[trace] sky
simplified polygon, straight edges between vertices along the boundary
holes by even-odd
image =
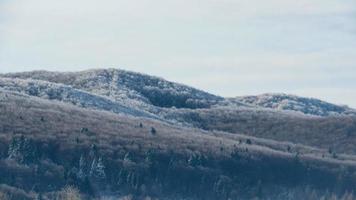
[[[55,71],[75,71],[93,68],[117,68],[145,73],[162,77],[169,80],[186,84],[216,94],[229,97],[267,93],[285,93],[317,98],[338,104],[345,104],[356,108],[356,0],[350,0],[159,0],[0,0],[0,73],[36,70],[41,69]]]

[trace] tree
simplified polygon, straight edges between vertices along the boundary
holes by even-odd
[[[89,129],[85,127],[83,127],[82,129],[81,127],[80,133],[85,133],[89,132]]]
[[[156,134],[156,129],[153,127],[151,127],[151,134],[154,135]]]
[[[124,157],[124,162],[132,162],[133,159],[131,153],[129,152],[127,152]]]
[[[154,152],[154,150],[148,150],[146,153],[145,159],[146,163],[150,166],[152,166],[154,162],[154,155],[155,157]]]
[[[213,188],[213,190],[217,196],[221,197],[221,199],[226,199],[230,191],[231,181],[228,177],[224,176],[219,176],[217,180],[215,182]]]
[[[95,178],[102,179],[106,179],[105,166],[103,162],[101,156],[99,159],[95,158],[93,159],[90,171],[90,176]]]
[[[78,178],[82,180],[84,180],[87,176],[87,163],[85,157],[82,155],[84,154],[82,154],[79,160],[79,167]]]
[[[23,164],[28,164],[37,162],[39,158],[39,152],[36,145],[33,140],[26,138],[23,135],[19,137],[13,137],[9,146],[8,153],[8,158],[11,159],[15,160],[20,163]]]
[[[252,143],[251,139],[247,139],[246,142],[246,144],[251,145]]]
[[[24,136],[19,137],[21,138],[15,137],[13,137],[9,146],[8,153],[8,158],[11,159],[18,161],[22,161],[23,160],[21,152],[22,146],[22,144],[24,140]]]
[[[336,152],[333,152],[332,155],[332,157],[335,159],[339,157],[337,155]]]
[[[25,138],[23,145],[23,151],[24,163],[34,163],[38,161],[39,157],[39,155],[37,147],[33,140],[31,140],[27,138]]]
[[[98,150],[96,145],[94,144],[92,144],[90,148],[89,156],[92,158],[99,156],[98,155]]]
[[[9,194],[8,196],[6,193],[5,193],[1,191],[0,192],[0,200],[10,200]]]
[[[97,164],[96,170],[97,174],[96,172],[97,177],[104,179],[106,178],[105,167],[105,166],[101,157],[100,157]]]
[[[288,150],[286,151],[291,152],[291,148],[288,144],[287,149]]]

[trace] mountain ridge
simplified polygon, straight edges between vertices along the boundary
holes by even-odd
[[[225,98],[213,95],[197,89],[140,73],[130,72],[124,70],[108,69],[98,69],[81,72],[59,72],[39,71],[0,75],[0,88],[12,90],[35,96],[69,103],[86,108],[109,111],[118,114],[126,114],[134,116],[161,120],[163,122],[207,130],[219,130],[234,133],[243,133],[247,135],[281,141],[287,141],[325,148],[331,148],[338,152],[352,153],[356,151],[352,146],[356,140],[356,115],[353,109],[347,107],[334,105],[320,100],[282,94],[267,94],[260,96],[251,96],[232,98]]]
[[[356,183],[356,119],[351,108],[334,105],[322,101],[288,95],[272,95],[225,98],[180,84],[143,74],[112,69],[77,72],[56,72],[40,71],[11,74],[0,74],[0,193],[10,194],[16,199],[58,199],[69,190],[86,199],[97,199],[104,198],[144,200],[151,199],[174,200],[241,200],[260,199],[291,200],[323,198],[348,200],[353,194],[353,187]]]
[[[345,106],[341,106],[333,104],[313,98],[299,97],[295,95],[279,94],[264,94],[260,95],[230,98],[226,98],[207,93],[201,90],[193,88],[183,84],[167,81],[162,78],[145,74],[118,69],[111,68],[109,69],[97,69],[74,72],[52,72],[43,70],[17,73],[0,74],[1,77],[26,79],[31,78],[69,85],[75,88],[84,90],[109,97],[120,101],[120,97],[133,101],[137,104],[142,103],[149,103],[155,106],[167,108],[173,107],[180,108],[206,108],[221,104],[235,104],[247,106],[255,106],[263,108],[269,108],[273,109],[294,111],[317,116],[328,116],[338,114],[356,114],[355,110]],[[172,98],[173,100],[165,102],[160,102],[157,98],[151,97],[158,95],[167,99]],[[267,101],[268,97],[275,102]],[[163,90],[158,93],[156,89]],[[177,97],[178,92],[182,93]],[[282,100],[291,100],[288,102]],[[102,86],[98,85],[102,82]]]
[[[241,102],[266,108],[270,108],[280,110],[287,110],[299,112],[306,114],[314,115],[319,116],[325,116],[337,114],[354,114],[355,110],[345,105],[338,105],[334,104],[314,98],[308,97],[300,97],[300,96],[283,93],[266,93],[261,95],[237,97],[233,99],[237,99]]]

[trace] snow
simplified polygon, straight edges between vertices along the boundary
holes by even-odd
[[[348,115],[350,114],[355,115],[356,113],[355,111],[345,106],[340,106],[336,105],[316,99],[312,98],[299,97],[294,95],[280,94],[262,94],[264,95],[254,96],[237,97],[235,100],[243,103],[264,108],[268,108],[285,111],[294,111],[309,115],[322,116],[343,115]]]
[[[281,111],[291,111],[307,115],[320,116],[345,115],[356,115],[356,111],[345,106],[334,105],[317,99],[298,97],[298,96],[282,94],[265,94],[257,96],[249,96],[233,98],[224,98],[184,85],[167,81],[161,78],[138,73],[114,69],[99,70],[91,70],[79,72],[64,72],[66,73],[55,72],[39,71],[0,75],[0,77],[9,77],[7,78],[0,78],[0,88],[8,90],[20,92],[30,95],[52,100],[62,101],[84,107],[91,108],[136,116],[166,120],[169,115],[170,121],[176,121],[172,115],[176,111],[184,112],[184,110],[218,108],[229,110],[240,108],[247,108],[256,110],[271,109]]]

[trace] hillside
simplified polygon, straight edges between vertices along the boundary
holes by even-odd
[[[265,94],[257,96],[252,96],[238,97],[231,100],[234,101],[242,102],[244,103],[261,107],[274,109],[281,110],[285,110],[294,111],[310,115],[320,116],[345,115],[351,114],[350,115],[355,114],[355,110],[351,109],[346,106],[340,106],[325,102],[318,99],[312,98],[299,97],[294,95],[280,94]]]
[[[95,108],[101,110],[107,110],[116,113],[121,113],[130,115],[135,116],[150,117],[154,118],[156,116],[150,115],[150,114],[132,106],[128,107],[120,102],[114,101],[106,96],[102,96],[94,94],[84,91],[76,89],[70,86],[43,81],[37,80],[25,79],[27,80],[20,79],[0,78],[0,88],[10,91],[14,91],[19,92],[33,96],[40,97],[44,99],[54,100],[81,106],[85,108]]]
[[[74,88],[79,89],[103,96],[106,96],[116,101],[126,103],[130,102],[134,106],[143,106],[148,104],[159,107],[168,108],[172,107],[181,108],[206,108],[223,100],[223,98],[183,85],[167,81],[158,77],[150,76],[139,73],[113,69],[109,69],[105,70],[91,70],[80,72],[65,72],[65,73],[41,71],[28,72],[2,75],[5,77],[25,79],[32,79],[43,80],[55,83],[60,83],[71,86]]]
[[[356,111],[345,106],[340,106],[315,99],[282,94],[225,98],[214,95],[183,85],[167,81],[163,79],[143,74],[113,69],[106,70],[91,70],[80,72],[58,72],[36,71],[1,75],[0,82],[0,88],[24,93],[30,95],[74,104],[82,107],[108,111],[115,113],[125,113],[132,116],[145,117],[160,120],[164,122],[209,130],[219,130],[234,133],[243,133],[251,136],[298,143],[328,149],[342,153],[356,153],[354,146],[356,139]]]
[[[356,156],[332,153],[326,150],[288,143],[279,142],[223,132],[210,132],[184,127],[171,125],[160,121],[135,117],[103,111],[90,110],[65,103],[43,99],[15,92],[0,90],[0,164],[0,190],[7,192],[11,191],[20,199],[31,199],[39,195],[43,198],[49,198],[66,185],[73,185],[80,188],[81,192],[88,196],[121,196],[132,195],[139,200],[148,196],[161,199],[251,199],[255,197],[266,199],[297,199],[301,197],[324,196],[335,194],[342,195],[351,190],[355,182]]]
[[[348,153],[356,153],[354,146],[356,139],[356,117],[347,115],[323,117],[305,115],[267,109],[245,108],[246,107],[232,108],[226,108],[221,108],[206,109],[192,110],[178,110],[170,112],[167,118],[171,118],[179,122],[184,123],[189,122],[195,127],[201,128],[205,130],[219,130],[234,133],[241,133],[252,136],[272,139],[280,141],[287,141],[328,149],[333,149],[334,151]]]
[[[57,72],[37,71],[0,75],[0,199],[7,195],[11,199],[65,199],[63,195],[81,195],[82,199],[118,198],[125,199],[201,200],[256,199],[290,200],[309,199],[353,199],[354,186],[356,182],[356,117],[355,110],[345,106],[334,105],[320,100],[283,94],[270,94],[231,98],[224,98],[187,86],[144,74],[113,69],[76,72]]]
[[[118,102],[127,103],[131,103],[131,106],[148,107],[173,108],[185,108],[190,109],[205,108],[209,108],[213,106],[230,106],[234,107],[239,106],[261,108],[269,108],[284,111],[292,111],[309,115],[318,116],[349,115],[356,115],[356,111],[346,106],[342,106],[336,105],[316,99],[300,97],[294,95],[280,94],[267,94],[256,96],[250,96],[231,98],[224,98],[184,85],[168,81],[161,78],[133,72],[115,69],[100,69],[96,70],[90,70],[78,72],[60,72],[38,71],[4,74],[0,75],[2,77],[41,80],[56,83],[60,83],[81,90],[95,94],[108,97]]]

